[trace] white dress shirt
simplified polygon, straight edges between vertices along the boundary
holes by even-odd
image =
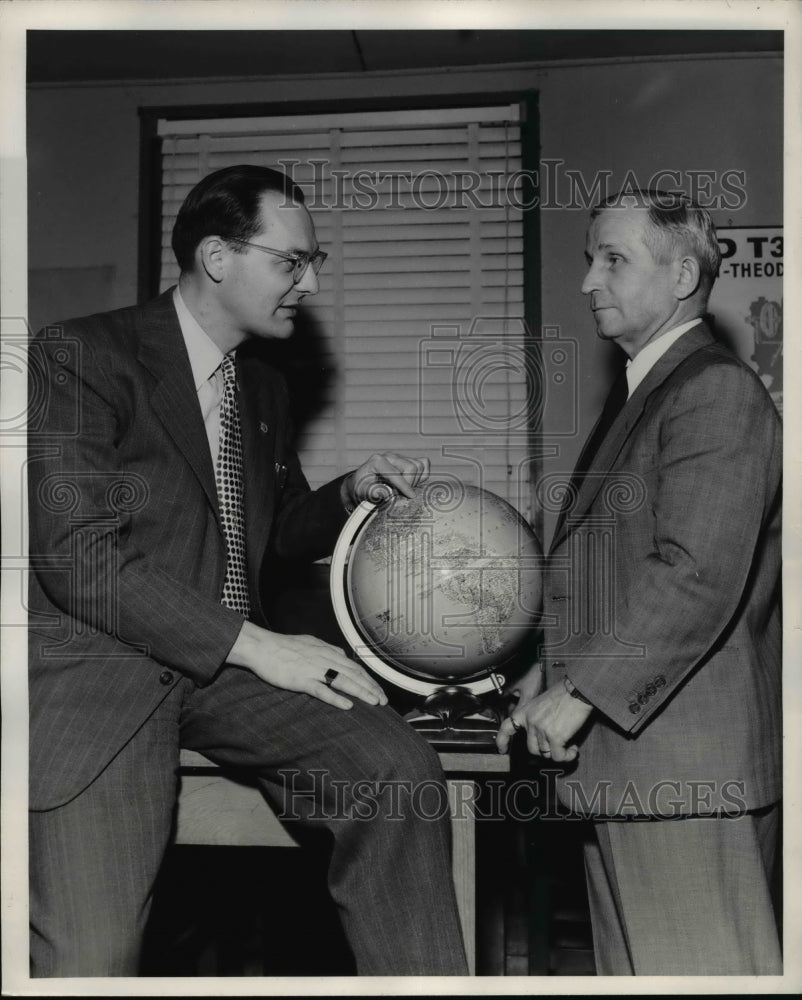
[[[630,398],[636,389],[656,363],[681,336],[700,322],[700,318],[696,318],[670,330],[645,346],[633,359],[628,361],[626,367],[626,374],[628,386],[628,398]]]
[[[224,388],[224,379],[220,368],[224,355],[209,337],[191,314],[176,285],[173,298],[181,330],[188,353],[194,382],[210,448],[213,464],[216,468],[219,447],[220,417],[220,409]]]
[[[176,286],[173,297],[181,330],[189,356],[193,378],[206,431],[213,463],[216,468],[219,451],[220,419],[220,407],[224,390],[224,380],[221,369],[223,354],[193,317]],[[341,501],[347,513],[351,513],[360,502],[351,497],[348,479],[344,479],[340,488]]]

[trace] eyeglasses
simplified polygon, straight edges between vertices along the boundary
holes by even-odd
[[[233,237],[228,237],[229,242],[233,242],[268,253],[293,263],[292,280],[294,284],[300,283],[310,264],[315,274],[319,273],[328,255],[318,248],[311,255],[303,252],[293,253],[278,250]]]

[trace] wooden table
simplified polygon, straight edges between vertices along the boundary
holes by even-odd
[[[197,752],[184,750],[181,754],[181,788],[178,805],[176,843],[196,845],[282,847],[298,847],[297,842],[281,823],[257,787],[224,771]],[[445,752],[439,754],[447,779],[451,812],[453,843],[453,874],[459,911],[471,975],[476,972],[476,906],[475,883],[476,860],[475,811],[472,805],[477,795],[477,781],[483,775],[509,772],[509,757],[495,753]]]

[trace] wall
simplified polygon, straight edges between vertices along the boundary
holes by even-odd
[[[29,264],[39,275],[32,287],[47,287],[47,270],[68,266],[85,271],[75,276],[73,313],[83,311],[83,299],[94,294],[102,308],[132,303],[136,296],[139,136],[139,106],[262,103],[392,97],[487,94],[536,90],[540,93],[541,159],[562,161],[556,200],[564,204],[541,210],[542,264],[542,321],[577,343],[576,404],[579,418],[576,436],[559,440],[559,453],[547,463],[547,471],[569,469],[606,392],[614,349],[597,341],[582,294],[585,206],[566,207],[565,170],[579,170],[587,187],[598,170],[611,170],[610,192],[614,191],[630,169],[642,184],[660,170],[678,170],[687,189],[688,171],[744,171],[744,204],[712,212],[718,225],[766,225],[782,223],[782,60],[778,57],[729,56],[543,66],[350,76],[279,78],[255,81],[89,86],[33,86],[29,92]],[[546,412],[546,431],[566,428],[571,422],[571,404],[554,399]],[[53,320],[41,303],[31,302],[31,324]],[[724,193],[716,180],[709,187],[713,195]]]

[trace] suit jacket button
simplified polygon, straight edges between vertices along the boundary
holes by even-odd
[[[666,680],[663,675],[659,675],[654,679],[654,683],[658,688],[666,685]]]
[[[167,670],[163,670],[159,676],[159,680],[161,684],[166,686],[172,684],[174,679],[174,675],[171,671]]]
[[[629,709],[632,714],[637,714],[641,711],[641,706],[636,702],[632,702],[629,706]]]
[[[646,686],[645,691],[647,698],[651,698],[657,694],[657,689],[656,685],[650,682]]]

